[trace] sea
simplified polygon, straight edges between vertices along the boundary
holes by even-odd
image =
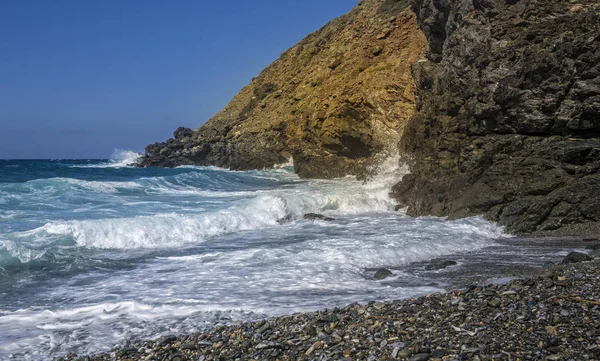
[[[351,177],[332,180],[302,180],[295,175],[291,163],[268,170],[241,172],[209,167],[182,167],[167,169],[133,167],[139,153],[118,150],[109,160],[0,160],[0,360],[47,360],[73,352],[81,355],[110,350],[133,340],[206,330],[218,325],[255,320],[265,317],[331,308],[350,304],[412,297],[450,289],[457,279],[480,273],[486,278],[504,278],[515,264],[538,267],[567,253],[563,243],[550,247],[535,242],[524,242],[505,233],[502,227],[477,217],[458,220],[430,217],[413,218],[398,210],[388,191],[407,171],[394,156],[379,166],[371,180],[359,181]],[[428,262],[446,258],[458,264],[439,270],[427,268]],[[392,271],[393,276],[379,281],[373,275],[382,266]],[[306,213],[319,213],[333,220],[304,219]]]

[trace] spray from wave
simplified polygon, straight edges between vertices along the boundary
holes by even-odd
[[[130,150],[124,150],[115,148],[112,153],[108,162],[105,162],[98,164],[72,165],[71,168],[118,168],[129,167],[137,164],[142,153],[137,152]]]
[[[134,151],[128,150],[114,149],[110,159],[111,164],[118,167],[126,166],[130,166],[137,163],[142,154]]]

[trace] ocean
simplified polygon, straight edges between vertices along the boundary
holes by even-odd
[[[263,171],[238,172],[209,167],[181,167],[173,169],[141,169],[129,166],[138,155],[132,152],[120,152],[111,160],[80,160],[0,161],[0,360],[46,360],[72,352],[83,354],[109,350],[130,340],[171,334],[195,332],[222,324],[372,301],[405,298],[440,291],[450,286],[455,278],[483,269],[486,262],[529,263],[535,266],[566,253],[565,249],[540,247],[524,249],[498,226],[479,217],[455,220],[431,217],[412,218],[394,210],[395,204],[387,193],[406,171],[394,157],[379,167],[377,175],[365,183],[350,177],[333,180],[299,180],[290,164]],[[440,270],[426,270],[423,265],[441,257],[450,257],[459,264]],[[384,266],[395,274],[383,280],[376,280],[373,273]],[[320,213],[334,220],[305,220],[303,214]]]

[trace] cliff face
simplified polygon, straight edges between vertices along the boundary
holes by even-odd
[[[507,226],[509,231],[517,233],[598,234],[600,214],[600,4],[592,0],[555,0],[413,0],[412,7],[431,46],[426,60],[418,61],[413,68],[418,90],[417,114],[410,120],[401,142],[401,148],[410,163],[412,173],[394,187],[393,193],[411,215],[436,215],[454,218],[479,214]]]
[[[414,112],[414,83],[409,65],[422,56],[427,42],[416,22],[415,14],[408,8],[408,0],[363,0],[349,13],[331,22],[287,51],[249,84],[224,109],[195,131],[181,128],[176,131],[174,139],[148,146],[141,162],[142,166],[212,165],[239,170],[268,168],[286,162],[293,156],[296,171],[300,176],[327,178],[363,174],[367,165],[375,161],[375,156],[389,148],[395,148],[405,125]]]

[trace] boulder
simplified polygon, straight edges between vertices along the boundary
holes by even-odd
[[[329,221],[333,221],[334,219],[335,218],[328,217],[321,214],[313,213],[306,213],[308,214],[304,214],[303,218],[306,220],[316,220]]]
[[[441,270],[451,266],[457,265],[457,262],[451,260],[447,260],[440,259],[436,260],[433,260],[428,263],[424,268],[428,271]]]
[[[190,129],[185,127],[180,127],[176,129],[174,133],[174,138],[177,139],[182,139],[188,137],[188,138],[193,136],[194,132]]]
[[[565,257],[561,263],[564,264],[578,263],[582,262],[591,261],[594,259],[592,257],[584,253],[576,252],[571,252]]]
[[[393,276],[393,274],[390,270],[383,268],[381,268],[377,270],[374,276],[376,280],[382,280],[388,277]]]

